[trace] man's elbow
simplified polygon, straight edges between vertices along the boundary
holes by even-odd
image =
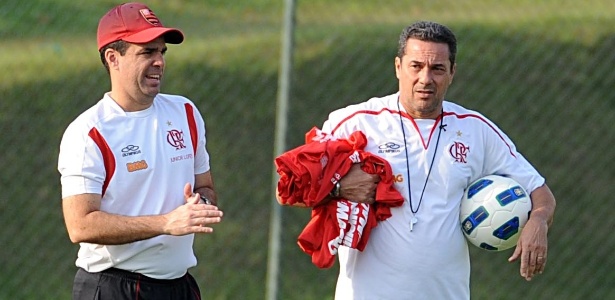
[[[91,242],[93,238],[89,236],[87,228],[83,226],[67,226],[67,231],[70,241],[75,244],[85,242]]]

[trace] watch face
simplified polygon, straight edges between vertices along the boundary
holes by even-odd
[[[338,181],[334,186],[333,190],[330,192],[330,196],[335,197],[339,197],[340,191],[340,184]]]
[[[208,198],[204,196],[200,196],[200,199],[206,204],[211,205],[212,203]]]

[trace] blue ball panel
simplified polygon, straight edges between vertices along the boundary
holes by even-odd
[[[484,243],[484,242],[480,244],[479,247],[485,249],[485,250],[496,251],[498,250],[498,248],[490,245],[486,243]]]
[[[505,206],[508,204],[526,196],[526,195],[523,189],[518,186],[516,186],[502,192],[496,196],[497,201],[499,202],[501,206]]]
[[[485,208],[484,206],[480,206],[467,217],[466,217],[462,223],[462,227],[463,231],[467,234],[469,234],[482,222],[489,216],[489,214]]]
[[[512,236],[518,232],[519,228],[519,219],[518,217],[514,217],[495,230],[494,229],[493,235],[503,240],[507,240]]]
[[[493,181],[488,179],[482,179],[477,181],[468,188],[467,194],[467,198],[470,199],[481,190],[493,183]]]

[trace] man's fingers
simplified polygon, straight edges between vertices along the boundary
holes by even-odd
[[[184,194],[185,198],[189,198],[193,194],[192,187],[190,183],[186,183],[184,187]]]
[[[509,262],[513,262],[517,260],[518,259],[521,252],[521,247],[519,244],[515,249],[513,253],[509,258],[508,260]]]

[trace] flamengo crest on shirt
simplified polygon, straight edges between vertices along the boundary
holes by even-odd
[[[450,146],[449,151],[450,155],[455,159],[455,162],[466,163],[468,163],[466,159],[468,154],[470,150],[470,147],[460,142],[455,142]]]
[[[184,136],[183,131],[178,131],[180,130],[172,129],[174,130],[169,130],[167,133],[167,142],[172,146],[176,148],[176,150],[180,150],[186,148],[185,144],[184,143]]]

